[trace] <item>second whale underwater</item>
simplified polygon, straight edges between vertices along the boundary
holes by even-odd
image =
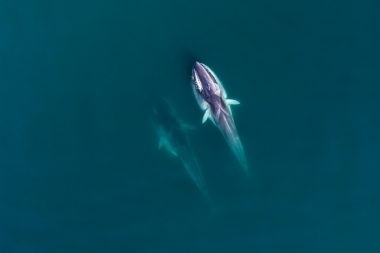
[[[206,197],[210,197],[204,183],[203,175],[194,152],[190,144],[186,131],[187,125],[183,124],[170,104],[164,99],[155,99],[153,106],[153,121],[159,140],[159,148],[164,147],[173,155],[178,157],[181,160],[189,175],[201,191]]]

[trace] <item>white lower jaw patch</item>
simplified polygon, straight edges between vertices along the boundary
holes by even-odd
[[[194,71],[194,85],[197,90],[202,91],[203,88],[202,87],[200,80],[196,71]]]

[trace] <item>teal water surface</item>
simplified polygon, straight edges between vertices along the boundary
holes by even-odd
[[[376,1],[157,1],[22,1],[1,0],[0,8],[0,252],[262,252],[380,252],[380,158],[380,116],[379,112],[380,82],[379,18],[380,2]],[[201,125],[203,115],[193,96],[190,86],[191,68],[195,60],[205,63],[219,76],[230,98],[242,103],[232,107],[235,122],[244,146],[251,175],[247,177],[217,128],[209,121]],[[209,201],[202,195],[178,159],[165,150],[158,150],[158,139],[150,121],[153,97],[168,98],[183,121],[196,127],[187,134],[201,166],[210,197]]]

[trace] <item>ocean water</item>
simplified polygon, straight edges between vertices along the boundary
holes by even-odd
[[[380,103],[379,1],[148,1],[70,1],[19,1],[1,0],[0,8],[0,252],[72,252],[151,252],[156,253],[221,252],[380,252]],[[223,82],[229,98],[239,100],[241,104],[232,108],[235,122],[245,149],[251,176],[247,177],[217,128],[209,121],[201,125],[202,115],[190,88],[191,68],[195,60],[208,64]],[[201,194],[178,159],[165,150],[158,150],[158,139],[151,124],[152,98],[157,96],[169,99],[183,121],[195,127],[188,135],[202,169],[210,195],[209,201]]]

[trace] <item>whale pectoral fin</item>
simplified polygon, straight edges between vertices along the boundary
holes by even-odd
[[[232,105],[238,105],[241,103],[239,101],[230,99],[226,99],[227,104]]]
[[[166,141],[164,144],[164,145],[169,152],[175,156],[177,156],[177,154],[172,147],[169,142]]]
[[[207,109],[204,114],[202,121],[203,124],[208,118],[209,118],[211,113],[210,109]]]
[[[170,144],[167,140],[166,138],[162,137],[161,137],[159,141],[159,148],[158,146],[159,150],[163,147],[161,146],[163,146],[172,154],[175,156],[177,156],[177,154],[174,150]]]

